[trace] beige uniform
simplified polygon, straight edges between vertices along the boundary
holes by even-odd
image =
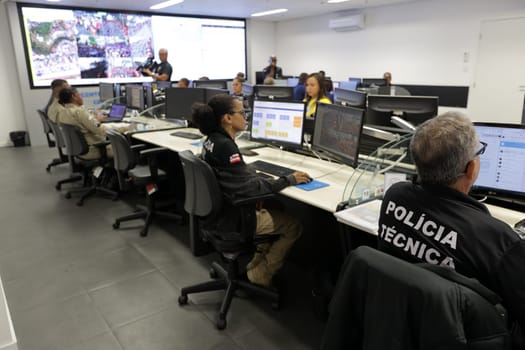
[[[105,131],[103,127],[98,127],[93,120],[89,119],[89,112],[85,109],[74,104],[66,104],[58,114],[58,123],[72,125],[78,127],[84,136],[89,147],[89,152],[80,157],[84,159],[96,159],[101,157],[99,149],[93,144],[105,141],[106,137]],[[108,157],[112,159],[112,150],[110,144],[106,148]]]
[[[58,114],[60,111],[60,110],[64,109],[64,106],[59,103],[58,100],[59,99],[54,99],[50,106],[49,107],[47,113],[48,118],[52,121],[56,123],[57,123]]]

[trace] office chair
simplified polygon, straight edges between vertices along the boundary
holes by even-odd
[[[178,301],[181,306],[188,303],[188,294],[225,289],[226,291],[221,305],[216,326],[220,330],[224,329],[227,324],[226,317],[237,288],[271,299],[274,310],[279,308],[279,296],[278,292],[251,283],[240,277],[238,259],[241,255],[253,253],[258,245],[272,242],[279,238],[279,235],[255,235],[255,221],[254,208],[257,201],[272,197],[272,195],[233,200],[225,196],[221,190],[212,168],[204,161],[194,155],[189,150],[179,153],[184,173],[186,190],[185,209],[191,216],[195,216],[199,218],[201,238],[211,244],[215,250],[221,257],[225,267],[214,261],[210,272],[210,277],[218,279],[182,288]],[[222,215],[223,204],[232,205],[232,210],[241,210],[241,221],[238,225],[238,232],[221,232],[217,226],[217,218]]]
[[[58,152],[59,157],[52,160],[46,167],[46,172],[50,172],[51,168],[58,165],[63,164],[68,162],[68,158],[62,154],[62,147],[58,145],[57,138],[57,134],[55,134],[53,130],[49,124],[49,119],[45,112],[41,109],[37,109],[37,112],[41,120],[43,128],[45,134],[49,148],[56,147]],[[53,135],[53,138],[50,136]]]
[[[82,132],[76,126],[59,123],[58,127],[65,144],[65,154],[70,157],[70,161],[74,162],[73,168],[77,165],[82,171],[84,182],[84,187],[77,189],[71,189],[65,195],[66,198],[71,198],[72,193],[82,192],[81,198],[76,202],[77,206],[82,206],[85,199],[94,194],[100,192],[110,195],[114,201],[118,198],[118,193],[101,185],[107,173],[105,170],[107,163],[106,146],[110,143],[106,142],[101,142],[94,145],[99,148],[102,158],[90,160],[83,159],[80,157],[88,152],[89,147]],[[91,179],[91,184],[88,186],[88,179]]]
[[[157,167],[156,156],[160,153],[170,152],[164,148],[158,148],[144,149],[146,145],[137,145],[131,146],[125,136],[116,130],[108,130],[106,133],[112,146],[113,152],[114,166],[117,171],[117,177],[119,185],[119,189],[122,191],[126,190],[130,181],[136,186],[144,186],[146,190],[146,205],[137,205],[137,210],[132,214],[117,218],[113,224],[113,229],[118,229],[121,222],[138,219],[144,219],[144,225],[141,229],[140,236],[145,237],[148,233],[149,227],[154,217],[162,217],[177,220],[179,223],[183,221],[182,215],[162,210],[157,204],[156,198],[158,195],[156,189],[159,182],[167,178],[166,173]],[[136,151],[140,151],[141,156],[147,157],[148,161],[148,165],[139,165],[138,160],[135,154]]]
[[[321,350],[354,349],[388,349],[392,350],[419,349],[468,349],[472,350],[501,349],[509,349],[510,343],[506,313],[498,296],[475,280],[467,278],[446,267],[427,264],[412,264],[366,246],[361,246],[351,253],[343,266],[330,307],[330,314],[323,337]]]
[[[55,142],[56,146],[59,150],[59,154],[65,158],[66,158],[70,165],[70,170],[71,172],[69,177],[58,181],[55,186],[56,190],[61,190],[62,185],[66,183],[70,183],[82,180],[84,178],[81,174],[82,170],[79,165],[75,161],[74,156],[69,156],[63,153],[62,151],[66,146],[61,132],[60,132],[58,124],[48,119],[46,122],[55,136]],[[87,186],[86,182],[84,182],[84,186]]]

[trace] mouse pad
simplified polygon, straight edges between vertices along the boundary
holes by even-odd
[[[300,184],[294,185],[297,187],[306,191],[309,191],[325,187],[329,186],[329,184],[320,181],[314,180],[311,181],[307,183]]]

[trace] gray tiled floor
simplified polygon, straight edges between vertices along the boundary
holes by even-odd
[[[315,319],[311,310],[308,290],[298,272],[284,273],[286,294],[284,309],[276,312],[264,300],[234,299],[228,319],[228,329],[217,332],[213,322],[223,293],[209,293],[190,297],[190,304],[181,309],[176,302],[180,287],[207,279],[210,257],[196,258],[191,255],[187,242],[187,227],[169,223],[153,226],[148,237],[139,238],[137,225],[128,224],[116,232],[111,227],[113,218],[130,212],[131,208],[125,201],[114,201],[98,197],[88,199],[81,209],[54,189],[54,183],[68,174],[67,166],[54,167],[48,174],[44,168],[55,153],[46,147],[24,147],[20,148],[0,148],[1,167],[0,172],[0,271],[11,312],[20,350],[58,350],[213,349],[217,350],[258,349],[316,349],[319,345],[323,324]]]

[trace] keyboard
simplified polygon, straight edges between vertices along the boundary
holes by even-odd
[[[292,174],[296,170],[281,166],[271,163],[259,160],[256,161],[249,164],[256,169],[256,170],[277,176],[286,176]]]
[[[202,135],[189,132],[181,131],[177,131],[170,134],[171,136],[175,136],[190,139],[200,139],[203,137]]]

